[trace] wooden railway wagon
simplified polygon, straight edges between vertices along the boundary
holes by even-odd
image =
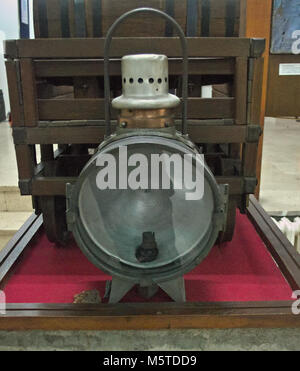
[[[245,4],[244,0],[128,0],[124,1],[120,0],[33,0],[35,34],[35,38],[88,37],[100,37],[105,36],[111,24],[120,16],[130,10],[140,7],[152,7],[165,12],[174,18],[186,32],[187,36],[218,37],[236,37],[240,35],[244,26]],[[138,18],[128,19],[121,28],[117,31],[116,36],[134,37],[138,34],[142,37],[173,36],[173,29],[169,23],[159,19],[142,15]]]
[[[62,242],[66,239],[65,200],[66,184],[74,182],[93,151],[103,139],[105,134],[104,115],[103,61],[104,49],[104,37],[69,38],[41,38],[33,40],[7,40],[5,47],[6,63],[12,110],[13,131],[19,174],[19,184],[22,195],[32,195],[34,207],[37,212],[43,212],[45,229],[50,240]],[[256,155],[258,142],[261,131],[259,124],[261,96],[261,82],[263,63],[264,40],[229,37],[188,37],[189,65],[189,93],[188,130],[190,138],[201,147],[207,161],[219,183],[229,185],[229,209],[224,240],[230,240],[234,230],[236,206],[243,212],[247,204],[248,195],[254,193],[256,185]],[[142,16],[134,25],[136,32],[129,37],[116,37],[112,42],[110,71],[111,77],[111,98],[120,95],[121,79],[120,58],[126,54],[143,53],[159,53],[169,56],[170,80],[170,89],[181,95],[181,52],[178,39],[172,36],[146,37],[140,33]],[[222,85],[228,85],[228,95],[216,98],[201,98],[201,85],[209,84]],[[39,12],[52,10],[58,5],[57,1],[46,2],[39,0],[34,3]],[[84,21],[86,32],[89,28],[88,11]],[[177,124],[180,128],[180,107],[177,112]],[[48,17],[48,29],[52,21],[58,17]],[[85,11],[92,4],[97,3],[86,1]],[[36,154],[36,148],[40,146],[40,159]],[[142,1],[133,1],[134,5],[141,5]],[[187,15],[189,7],[183,18],[189,23]],[[190,26],[184,25],[188,35]],[[49,32],[48,36],[60,36]],[[108,2],[102,1],[102,8]],[[73,1],[76,6],[81,2]],[[116,120],[116,111],[112,116]],[[74,19],[69,12],[69,19]],[[103,13],[102,20],[107,19]],[[87,36],[97,36],[92,33]]]

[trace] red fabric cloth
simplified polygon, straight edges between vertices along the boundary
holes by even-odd
[[[201,302],[228,301],[252,301],[291,300],[292,290],[284,278],[252,225],[246,216],[238,213],[235,236],[232,242],[214,247],[207,258],[196,268],[185,276],[187,301]],[[72,303],[74,295],[84,290],[98,289],[102,297],[104,295],[105,281],[110,277],[99,270],[86,259],[74,242],[63,248],[58,248],[48,241],[43,232],[31,243],[31,247],[27,249],[24,256],[18,264],[12,276],[4,289],[8,303]],[[142,302],[147,300],[140,298],[135,288],[124,297],[123,302]],[[170,301],[169,297],[161,290],[150,300],[154,302]]]

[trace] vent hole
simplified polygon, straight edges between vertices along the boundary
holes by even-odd
[[[133,84],[134,80],[133,78],[130,78],[129,82],[132,84]]]
[[[152,78],[150,78],[149,81],[150,84],[153,84],[154,83],[154,79]]]
[[[159,85],[160,84],[162,83],[162,79],[160,77],[158,80]]]
[[[138,81],[141,85],[143,82],[143,78],[139,78]]]
[[[125,80],[123,80],[126,85],[126,78],[123,79]]]
[[[168,82],[168,78],[166,76],[165,80],[166,84]]]

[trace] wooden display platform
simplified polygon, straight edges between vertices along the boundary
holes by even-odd
[[[181,304],[171,302],[151,303],[121,303],[112,305],[106,304],[21,304],[7,304],[7,314],[0,316],[0,330],[107,330],[195,328],[236,328],[255,327],[264,328],[287,327],[300,327],[300,315],[294,315],[291,308],[292,300],[286,301],[232,302],[218,302],[210,303],[189,302]],[[253,196],[251,196],[247,216],[275,261],[292,290],[300,289],[300,256],[289,242],[272,221]],[[22,254],[29,248],[31,240],[35,237],[42,226],[42,216],[33,215],[16,234],[8,244],[0,253],[0,275],[1,289],[14,274],[14,268],[17,264],[22,264]]]

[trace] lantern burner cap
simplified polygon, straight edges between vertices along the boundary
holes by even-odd
[[[126,109],[151,109],[172,108],[180,104],[180,99],[176,96],[169,93],[168,59],[165,55],[147,54],[139,54],[137,55],[130,55],[122,57],[122,96],[115,98],[112,102],[113,108],[121,110]]]

